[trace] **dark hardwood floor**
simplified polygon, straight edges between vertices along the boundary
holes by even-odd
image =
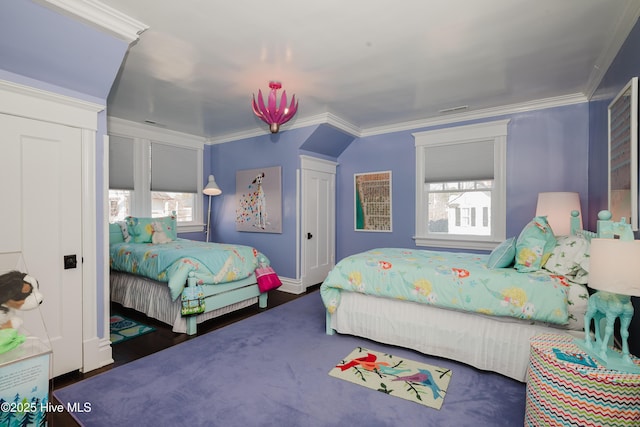
[[[260,310],[256,304],[245,308],[207,321],[198,325],[198,333],[192,336],[172,332],[171,326],[150,318],[138,312],[124,307],[112,302],[111,314],[119,314],[132,319],[154,327],[156,330],[141,336],[112,346],[112,355],[114,363],[99,369],[86,373],[74,372],[51,379],[50,390],[56,390],[154,353],[241,320],[313,292],[319,290],[319,284],[307,289],[306,293],[296,295],[276,290],[270,291],[268,297],[268,307]],[[75,427],[79,425],[67,411],[60,413],[48,413],[48,426],[55,427]],[[50,399],[55,406],[60,403],[51,394]]]

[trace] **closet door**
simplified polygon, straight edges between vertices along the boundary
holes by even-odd
[[[82,156],[81,131],[76,128],[13,116],[0,114],[0,192],[4,206],[0,211],[0,252],[22,252],[25,266],[30,274],[38,280],[44,299],[39,311],[24,312],[26,330],[41,330],[32,323],[40,320],[34,315],[41,314],[53,352],[53,377],[81,368],[83,363],[82,336],[83,313],[82,298]]]

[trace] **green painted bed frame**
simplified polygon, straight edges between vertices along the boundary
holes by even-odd
[[[204,291],[206,312],[213,311],[248,299],[254,297],[258,297],[258,301],[259,307],[263,309],[267,307],[267,303],[268,293],[261,293],[256,282],[255,274],[244,279],[230,283],[219,284],[210,286],[203,286]],[[196,315],[186,316],[187,328],[186,334],[190,335],[195,335],[197,331]],[[196,286],[196,279],[190,272],[190,276],[187,280],[187,286]]]

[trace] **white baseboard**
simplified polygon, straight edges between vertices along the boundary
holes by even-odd
[[[300,279],[296,279],[286,278],[279,276],[279,277],[283,285],[279,287],[278,290],[298,295],[303,293],[307,290],[303,285]]]
[[[85,340],[83,343],[83,365],[81,372],[85,373],[108,365],[113,363],[111,343],[109,338],[104,338],[100,339],[96,337],[89,340]]]

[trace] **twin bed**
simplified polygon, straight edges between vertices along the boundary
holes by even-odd
[[[597,234],[578,230],[578,218],[573,216],[571,236],[554,236],[544,217],[536,217],[525,227],[520,235],[504,242],[490,254],[477,254],[409,249],[385,248],[371,250],[341,259],[320,287],[320,292],[327,311],[326,326],[327,334],[340,333],[364,337],[376,341],[413,349],[423,353],[456,360],[483,370],[493,371],[525,383],[530,351],[530,339],[537,334],[553,332],[584,338],[584,315],[587,306],[588,256],[590,238]],[[605,211],[599,215],[598,236],[609,237],[614,224]]]
[[[260,308],[267,307],[267,293],[261,293],[256,282],[255,269],[261,265],[269,265],[268,257],[250,246],[199,242],[177,238],[175,216],[159,218],[140,218],[128,217],[125,222],[110,225],[110,293],[112,301],[145,314],[150,317],[173,326],[174,332],[192,335],[197,333],[197,324],[218,316],[258,303]],[[205,312],[197,315],[181,316],[182,303],[181,296],[186,285],[202,285]]]

